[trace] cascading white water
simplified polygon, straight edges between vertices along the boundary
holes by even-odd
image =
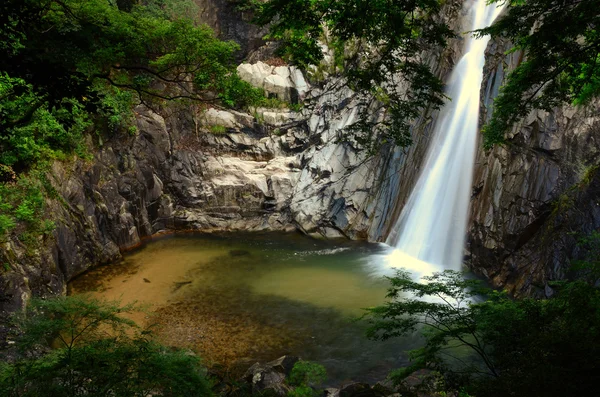
[[[464,54],[453,71],[448,84],[447,94],[451,99],[441,111],[433,133],[432,140],[418,180],[386,243],[397,248],[386,258],[390,267],[403,267],[425,274],[440,268],[459,269],[462,261],[478,129],[480,89],[482,80],[485,52],[490,37],[476,39],[468,32],[464,47]],[[495,4],[487,5],[487,0],[475,0],[468,12],[471,22],[469,31],[489,26],[503,9]]]

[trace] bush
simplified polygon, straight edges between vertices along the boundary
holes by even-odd
[[[15,317],[15,324],[21,334],[17,344],[20,355],[16,362],[0,364],[0,396],[34,396],[38,397],[63,396],[211,396],[212,392],[198,357],[185,351],[169,349],[153,341],[149,332],[140,330],[132,321],[122,315],[139,309],[132,305],[123,306],[116,302],[105,302],[85,297],[76,296],[43,300],[35,299],[31,301],[26,310]]]
[[[411,352],[413,363],[410,367],[394,372],[391,377],[397,384],[416,369],[427,368],[437,370],[444,374],[449,384],[470,394],[489,397],[514,396],[592,396],[600,379],[600,289],[581,281],[557,283],[555,287],[557,292],[551,299],[541,300],[530,298],[519,300],[511,299],[507,294],[483,289],[477,280],[465,280],[460,272],[447,271],[425,278],[425,283],[414,282],[408,273],[401,271],[390,279],[392,286],[388,295],[390,299],[385,305],[368,310],[367,318],[371,325],[369,334],[372,338],[383,339],[410,334],[422,329],[425,340],[424,347]],[[474,297],[485,293],[488,299],[481,303],[474,303]]]
[[[296,387],[287,395],[291,397],[317,397],[319,394],[313,387],[317,386],[321,383],[325,381],[327,377],[325,368],[322,365],[308,361],[297,361],[293,367],[289,377],[288,383]]]
[[[34,170],[29,175],[21,175],[17,177],[15,182],[4,183],[0,182],[0,239],[15,229],[19,221],[24,225],[23,229],[36,235],[51,232],[51,224],[43,220],[43,213],[46,195],[50,186],[45,183],[45,178],[43,174]]]
[[[224,80],[220,87],[222,91],[219,97],[223,103],[225,105],[231,108],[237,109],[260,105],[265,99],[263,91],[250,85],[250,84],[240,78],[236,73],[232,73],[228,78]]]

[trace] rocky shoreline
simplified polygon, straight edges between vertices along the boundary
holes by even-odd
[[[295,364],[303,360],[298,357],[292,356],[283,356],[275,360],[265,363],[254,363],[237,382],[230,382],[224,381],[217,385],[216,390],[227,396],[238,395],[244,391],[253,395],[284,397],[293,393],[295,387],[290,385],[289,378]],[[419,370],[407,377],[400,385],[396,385],[388,379],[382,380],[371,385],[366,383],[348,381],[341,384],[337,387],[320,388],[312,386],[314,394],[326,397],[433,397],[443,390],[436,390],[440,379],[435,372],[427,370]],[[453,394],[442,394],[449,397]]]

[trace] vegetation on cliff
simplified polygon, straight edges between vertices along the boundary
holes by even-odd
[[[523,118],[533,109],[542,109],[548,111],[563,104],[584,105],[600,95],[600,11],[597,0],[493,0],[498,3],[507,2],[509,7],[505,15],[491,26],[478,32],[479,35],[489,34],[493,37],[507,39],[514,45],[512,51],[523,51],[524,59],[509,75],[494,103],[492,119],[483,130],[485,147],[490,147],[495,144],[504,142],[504,136],[513,124]]]
[[[0,238],[18,223],[24,221],[23,233],[36,234],[45,227],[40,223],[43,201],[37,192],[31,197],[30,191],[35,188],[44,195],[51,193],[44,189],[39,177],[54,159],[64,160],[74,154],[85,157],[90,138],[111,136],[128,132],[135,134],[133,106],[140,103],[152,108],[174,100],[234,107],[239,107],[264,100],[262,93],[240,79],[235,71],[234,54],[238,47],[235,43],[218,40],[207,26],[199,25],[189,18],[195,5],[189,0],[153,0],[141,3],[137,1],[85,0],[5,0],[0,5],[0,192]]]
[[[437,0],[428,0],[413,2],[382,0],[337,1],[333,0],[272,0],[265,2],[254,0],[237,1],[255,10],[257,23],[261,25],[271,24],[269,38],[281,41],[281,54],[288,60],[303,66],[318,65],[324,56],[320,43],[327,36],[331,39],[330,45],[334,48],[350,87],[361,95],[361,102],[363,109],[357,122],[346,130],[352,137],[363,144],[376,147],[382,143],[393,142],[404,147],[411,143],[410,127],[413,120],[420,116],[424,108],[438,108],[444,103],[443,82],[437,78],[425,60],[419,57],[424,51],[444,46],[453,33],[440,17],[441,3]],[[381,110],[383,105],[387,114],[384,119],[374,120],[372,115]],[[379,136],[380,142],[374,142],[372,136]]]
[[[389,278],[392,284],[388,295],[389,301],[383,306],[369,309],[367,318],[371,325],[369,336],[378,339],[386,339],[423,330],[425,339],[424,346],[410,353],[414,365],[394,372],[391,376],[397,383],[416,370],[422,368],[437,370],[444,374],[447,386],[462,390],[476,396],[590,396],[600,379],[600,290],[592,285],[582,281],[555,283],[556,294],[551,298],[543,300],[532,298],[514,300],[504,293],[484,289],[478,280],[465,279],[460,272],[448,271],[424,278],[424,282],[415,282],[408,273],[401,271]]]

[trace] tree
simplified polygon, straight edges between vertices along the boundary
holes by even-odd
[[[5,0],[0,3],[0,193],[0,239],[20,225],[19,207],[29,199],[20,185],[48,185],[35,180],[46,171],[51,161],[64,159],[73,154],[86,156],[86,137],[93,126],[97,135],[135,134],[133,106],[140,103],[157,110],[170,101],[182,101],[237,108],[264,100],[262,93],[240,79],[236,72],[234,57],[239,45],[219,40],[207,26],[199,25],[186,16],[192,11],[191,0],[153,0],[143,3],[131,0]],[[44,228],[33,221],[27,233],[37,233]]]
[[[563,104],[584,105],[600,94],[600,9],[596,0],[493,0],[493,2],[508,2],[508,12],[489,27],[478,31],[479,36],[489,34],[494,38],[508,39],[514,46],[512,51],[523,51],[525,58],[507,77],[498,97],[494,100],[492,119],[483,129],[484,145],[488,148],[495,144],[504,142],[505,134],[513,124],[523,118],[533,109],[552,111],[555,107]]]
[[[271,24],[269,38],[282,41],[281,54],[290,61],[303,66],[318,64],[324,58],[319,41],[329,36],[344,69],[344,74],[348,85],[360,95],[362,110],[358,121],[349,128],[348,132],[361,143],[377,147],[390,140],[403,147],[411,142],[410,125],[426,108],[437,109],[442,105],[444,98],[442,81],[433,74],[428,64],[420,57],[423,52],[442,45],[454,34],[439,18],[441,1],[435,0],[401,1],[389,0],[270,0],[266,2],[251,0],[256,14],[256,22],[261,25]],[[383,120],[374,120],[371,116],[383,108],[387,111]],[[375,142],[373,137],[378,137],[381,142]]]
[[[387,297],[389,298],[385,305],[367,309],[367,316],[370,326],[367,334],[370,338],[384,340],[395,337],[411,334],[419,330],[424,330],[426,343],[424,347],[411,353],[412,365],[399,374],[403,376],[423,367],[447,371],[446,362],[443,357],[446,349],[457,349],[465,347],[476,353],[480,360],[468,363],[460,371],[497,375],[497,371],[478,333],[477,325],[470,301],[482,291],[479,281],[466,279],[461,272],[447,271],[424,277],[424,282],[413,281],[409,272],[399,270],[395,277],[388,277],[391,284]]]
[[[74,297],[61,297],[48,300],[33,299],[25,311],[17,316],[15,320],[20,336],[17,345],[21,356],[13,363],[0,363],[0,393],[4,396],[151,396],[208,396],[212,394],[199,358],[184,351],[169,349],[153,341],[148,331],[142,331],[130,320],[122,315],[138,309],[132,305],[123,306],[115,302],[104,302],[80,296]]]
[[[367,318],[370,323],[369,337],[377,339],[384,339],[411,334],[418,330],[423,331],[424,346],[410,353],[413,363],[410,367],[395,371],[391,376],[397,383],[418,368],[429,368],[443,372],[449,384],[478,396],[592,396],[600,377],[600,290],[582,281],[560,283],[556,285],[557,293],[551,299],[541,300],[530,298],[515,301],[504,293],[483,289],[478,281],[465,279],[460,272],[447,271],[424,278],[424,282],[413,281],[408,273],[401,271],[389,279],[392,284],[388,295],[389,301],[383,306],[368,309]],[[478,303],[475,298],[485,293],[487,300]]]
[[[2,41],[0,66],[0,163],[19,171],[41,158],[51,158],[56,151],[71,152],[93,119],[103,122],[108,130],[128,127],[133,114],[131,110],[136,101],[152,107],[171,100],[194,100],[236,107],[245,105],[246,101],[256,99],[257,92],[239,79],[235,70],[234,55],[238,44],[218,40],[206,25],[196,26],[192,20],[174,15],[173,9],[155,2],[147,7],[132,1],[86,0],[5,0],[0,6],[0,37]]]

